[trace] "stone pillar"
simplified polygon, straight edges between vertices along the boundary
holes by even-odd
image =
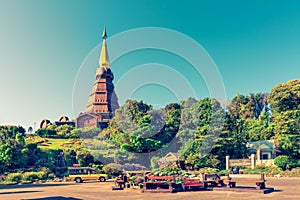
[[[260,153],[261,155],[261,150],[262,149],[258,148],[256,153],[257,155],[257,160],[260,160],[261,158]]]
[[[230,169],[229,168],[229,158],[231,157],[227,156],[226,157],[226,170]]]
[[[256,152],[256,164],[261,164],[261,150],[259,147]]]
[[[255,154],[251,154],[251,169],[254,169],[255,167]]]

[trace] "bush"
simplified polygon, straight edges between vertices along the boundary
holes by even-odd
[[[103,169],[107,174],[111,175],[116,176],[120,175],[122,171],[121,169],[121,165],[113,163],[112,163],[105,165],[103,168]]]
[[[20,182],[22,178],[22,174],[20,173],[10,173],[10,175],[9,173],[5,179],[5,181],[10,182]]]
[[[47,172],[43,171],[38,171],[40,172],[35,172],[39,180],[43,180],[47,178]]]
[[[33,181],[34,179],[43,180],[47,178],[47,173],[43,171],[38,171],[40,172],[26,172],[22,174],[22,181]]]
[[[230,171],[231,170],[221,170],[217,172],[219,173],[218,174],[222,175],[220,176],[227,175],[228,175]]]
[[[300,177],[300,168],[295,168],[291,170],[282,171],[284,172],[280,173],[282,176],[295,177]]]
[[[288,161],[288,165],[287,166],[289,169],[296,168],[300,167],[300,160],[298,159],[289,159]]]
[[[284,170],[286,170],[286,169],[288,162],[288,156],[279,156],[275,158],[274,163],[276,166]]]
[[[199,169],[198,173],[199,171],[199,174],[215,174],[219,171],[217,170],[219,169],[206,167],[204,168]]]
[[[131,176],[129,180],[132,181],[136,180],[138,178],[135,176]]]
[[[156,169],[159,168],[158,162],[159,158],[160,157],[154,156],[151,158],[151,167],[152,169]]]
[[[244,172],[244,174],[259,174],[264,173],[269,176],[273,176],[279,174],[281,171],[281,169],[275,166],[264,166],[260,165],[260,166],[257,167],[259,168],[252,169],[248,168],[243,170]]]
[[[25,172],[22,176],[22,181],[33,181],[34,179],[38,179],[38,177],[36,173],[34,172]]]

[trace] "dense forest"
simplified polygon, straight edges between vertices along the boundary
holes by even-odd
[[[101,166],[111,163],[116,163],[122,165],[132,164],[156,167],[158,159],[170,152],[179,153],[186,165],[190,165],[195,169],[210,167],[221,169],[225,168],[225,156],[228,155],[232,158],[248,158],[247,143],[255,141],[268,140],[274,140],[278,151],[276,155],[285,155],[288,159],[286,164],[289,169],[300,166],[300,80],[291,80],[286,83],[275,86],[269,94],[261,93],[245,95],[237,94],[228,105],[221,104],[217,99],[205,98],[198,100],[192,98],[176,103],[172,103],[159,110],[154,110],[152,106],[142,101],[129,100],[117,110],[114,117],[110,122],[108,128],[102,130],[94,128],[77,129],[69,125],[57,126],[52,124],[31,134],[23,128],[18,126],[0,126],[0,173],[22,170],[35,169],[41,169],[58,174],[63,173],[66,167],[78,162],[81,166],[96,165]],[[52,148],[48,147],[49,143],[59,139],[65,143]]]

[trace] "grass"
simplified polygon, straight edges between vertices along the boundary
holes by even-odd
[[[40,148],[43,150],[55,150],[60,149],[64,150],[75,149],[73,150],[80,149],[84,149],[84,148],[80,139],[69,139],[51,138],[42,138],[38,136],[32,136],[34,137],[30,137],[26,138],[26,142],[27,144],[32,143],[37,143],[39,148]]]
[[[0,181],[0,185],[12,185],[19,184],[17,182],[7,181]]]
[[[50,149],[52,150],[61,149],[63,148],[62,144],[64,144],[64,143],[69,141],[71,139],[61,139],[47,138],[47,142],[40,144],[39,147],[43,149]]]
[[[78,153],[83,152],[89,152],[93,155],[97,157],[95,158],[101,160],[104,159],[111,162],[115,161],[114,160],[114,146],[104,141],[100,141],[95,139],[83,139],[85,140],[77,139],[70,139],[48,138],[44,138],[37,136],[26,137],[26,143],[28,144],[33,143],[37,143],[39,148],[44,151],[48,151],[61,149],[65,152],[72,150],[74,150]],[[100,157],[96,156],[100,154]]]

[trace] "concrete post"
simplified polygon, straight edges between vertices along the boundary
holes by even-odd
[[[256,164],[261,164],[261,150],[262,149],[258,148],[256,154]]]
[[[230,169],[229,168],[229,158],[231,157],[227,156],[226,157],[226,170]]]
[[[251,154],[251,169],[254,169],[255,167],[255,154]]]
[[[261,159],[261,155],[260,157],[261,153],[261,149],[259,147],[257,150],[257,160],[260,160]]]

